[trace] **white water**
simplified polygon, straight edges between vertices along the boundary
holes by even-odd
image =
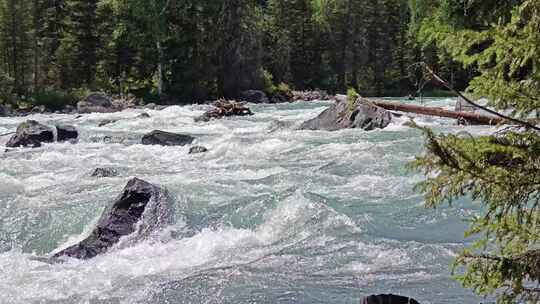
[[[12,131],[21,121],[31,118],[49,124],[62,122],[76,125],[82,134],[79,144],[48,144],[39,149],[14,151],[0,154],[0,303],[358,303],[361,296],[376,293],[396,293],[414,297],[422,303],[476,303],[480,302],[450,278],[449,267],[453,257],[463,246],[464,217],[477,213],[478,207],[469,202],[435,210],[425,210],[421,196],[411,189],[423,176],[405,170],[404,165],[422,151],[423,139],[418,132],[401,125],[406,120],[397,121],[387,129],[370,132],[347,130],[336,132],[294,131],[295,126],[321,112],[329,102],[314,102],[283,105],[252,105],[255,116],[194,124],[193,118],[205,111],[205,106],[170,107],[162,111],[149,111],[151,119],[134,119],[141,111],[85,115],[80,118],[70,115],[38,115],[26,118],[0,118],[0,134]],[[129,178],[135,176],[168,188],[175,201],[177,225],[163,232],[160,237],[109,252],[92,260],[50,265],[35,261],[33,257],[46,255],[81,239],[91,230],[101,212],[119,193]],[[191,134],[211,152],[188,156],[189,147],[142,146],[136,143],[142,135],[154,129]],[[458,127],[448,120],[421,117],[418,122],[445,131],[487,132],[481,127]],[[95,167],[115,167],[122,173],[119,178],[92,179],[89,174]],[[101,128],[96,126],[99,119],[123,119]],[[429,101],[438,105],[450,106],[453,99]],[[111,136],[113,140],[103,141],[103,136]],[[8,138],[0,139],[2,147]]]

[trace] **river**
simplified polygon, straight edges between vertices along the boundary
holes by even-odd
[[[414,297],[422,303],[480,303],[472,293],[451,279],[450,266],[454,257],[468,242],[463,236],[466,226],[465,218],[479,212],[480,206],[466,200],[435,210],[424,208],[422,196],[412,189],[423,178],[421,174],[407,170],[404,166],[422,151],[424,141],[419,131],[403,126],[404,118],[397,120],[386,129],[369,132],[350,130],[331,132],[293,130],[302,122],[318,115],[331,102],[319,101],[277,105],[251,105],[254,116],[199,123],[193,122],[208,106],[173,106],[161,111],[148,110],[151,119],[134,118],[143,110],[131,110],[112,114],[64,115],[35,115],[27,118],[0,118],[0,134],[13,131],[19,123],[29,118],[48,124],[63,123],[76,125],[81,133],[79,144],[56,143],[33,149],[12,151],[0,154],[0,303],[358,303],[362,296],[380,293],[395,293]],[[90,232],[104,208],[114,200],[131,176],[167,187],[174,200],[177,224],[148,240],[115,249],[90,261],[73,261],[53,265],[35,261],[34,257],[47,255],[80,240]],[[207,147],[211,152],[188,156],[189,147],[142,146],[137,143],[142,135],[156,129],[189,134],[197,138],[196,143]],[[416,120],[441,132],[467,131],[477,135],[490,131],[483,127],[458,127],[451,120],[423,117]],[[90,172],[97,167],[115,167],[120,173],[119,177],[101,179],[90,177]],[[452,107],[454,99],[427,99],[430,105]],[[96,126],[102,119],[122,119],[103,127]],[[1,137],[0,147],[9,139]]]

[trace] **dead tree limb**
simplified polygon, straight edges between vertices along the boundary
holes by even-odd
[[[480,105],[474,102],[452,86],[449,82],[443,79],[439,76],[426,64],[422,63],[424,69],[432,78],[432,79],[456,94],[468,103],[473,106],[489,113],[500,118],[503,122],[507,123],[512,122],[519,125],[523,126],[526,128],[535,130],[540,132],[540,127],[535,126],[535,122],[526,121],[514,118],[503,114]]]
[[[496,125],[508,123],[508,120],[496,116],[484,115],[472,112],[459,112],[447,110],[439,107],[428,107],[406,104],[402,104],[379,100],[371,100],[373,104],[386,110],[426,115],[450,118],[461,120],[474,125]]]

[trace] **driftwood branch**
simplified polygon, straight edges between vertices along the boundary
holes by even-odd
[[[443,79],[434,72],[427,64],[423,63],[422,65],[424,69],[432,78],[434,80],[456,94],[468,103],[473,106],[489,113],[496,116],[502,120],[502,122],[506,121],[515,123],[523,126],[529,129],[534,129],[532,130],[540,131],[540,127],[535,126],[533,123],[514,118],[503,114],[480,105],[474,102],[460,92],[456,89],[447,81]]]
[[[496,125],[508,123],[508,120],[495,116],[487,115],[471,112],[450,111],[439,107],[427,107],[415,105],[402,104],[380,100],[372,100],[373,104],[377,106],[390,111],[394,111],[434,116],[457,119],[475,125]]]

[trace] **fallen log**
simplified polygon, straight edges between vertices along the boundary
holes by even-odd
[[[428,107],[406,104],[402,104],[379,100],[371,100],[375,105],[384,109],[391,111],[395,111],[402,112],[419,114],[423,115],[443,117],[457,119],[461,123],[475,125],[493,125],[506,124],[511,122],[499,117],[471,112],[462,112],[446,110],[446,109],[438,107]]]

